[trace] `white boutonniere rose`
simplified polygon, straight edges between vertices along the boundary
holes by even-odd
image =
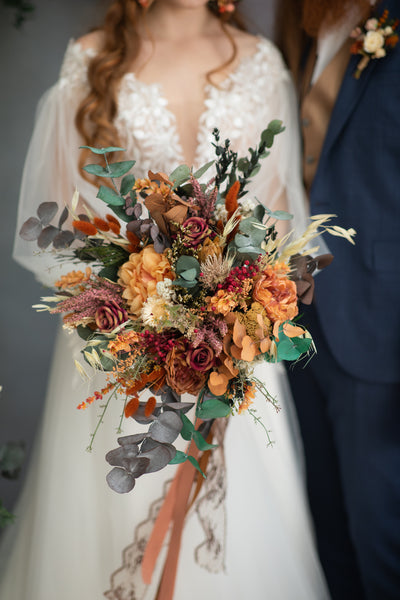
[[[383,47],[385,42],[384,37],[380,31],[368,31],[365,36],[364,41],[363,47],[366,52],[370,54],[374,54],[379,49]]]

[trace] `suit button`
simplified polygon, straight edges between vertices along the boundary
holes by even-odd
[[[302,126],[304,127],[308,127],[310,124],[310,120],[307,118],[303,118],[301,121]]]
[[[314,156],[310,155],[309,155],[305,157],[306,164],[310,165],[314,163],[316,159],[315,158]]]

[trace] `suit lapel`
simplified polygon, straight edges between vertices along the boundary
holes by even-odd
[[[375,69],[380,60],[386,59],[371,59],[369,63],[358,80],[354,76],[358,63],[361,59],[361,55],[350,55],[350,44],[349,46],[349,54],[350,58],[336,102],[331,117],[320,158],[324,159],[341,133],[352,113],[355,109],[362,96]],[[399,9],[400,2],[397,0],[386,0],[386,2],[377,1],[375,13],[378,17],[382,14],[384,7],[389,10],[390,17],[395,18],[400,18]],[[392,51],[399,51],[398,47]]]
[[[328,129],[321,154],[321,160],[326,156],[343,129],[362,96],[365,90],[369,80],[376,66],[377,60],[371,60],[359,79],[354,78],[354,74],[358,63],[361,58],[358,54],[351,57],[347,68],[344,77],[331,117]]]

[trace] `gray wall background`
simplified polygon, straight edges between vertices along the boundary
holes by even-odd
[[[1,77],[0,106],[1,158],[0,197],[1,201],[0,228],[0,384],[3,388],[0,398],[0,445],[8,441],[24,441],[27,449],[27,457],[20,479],[11,482],[0,477],[0,496],[8,510],[12,508],[24,479],[34,438],[42,412],[52,351],[56,320],[45,313],[36,313],[30,306],[38,302],[44,290],[29,273],[12,261],[11,257],[15,226],[19,187],[25,154],[32,130],[36,105],[43,92],[56,80],[67,43],[71,37],[78,38],[99,21],[107,2],[100,0],[33,0],[36,6],[35,15],[18,30],[13,27],[13,11],[0,4],[0,71]],[[273,0],[243,0],[242,8],[249,18],[251,29],[271,37],[273,16]]]

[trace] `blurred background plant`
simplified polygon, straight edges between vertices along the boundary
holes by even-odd
[[[33,13],[35,9],[35,5],[29,1],[23,0],[2,0],[3,5],[10,8],[10,9],[14,9],[14,25],[16,28],[20,28],[26,19]]]

